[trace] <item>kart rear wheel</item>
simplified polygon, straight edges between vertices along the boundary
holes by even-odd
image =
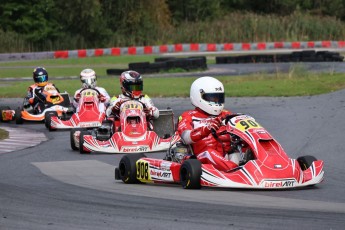
[[[51,117],[54,116],[58,116],[57,112],[53,111],[45,113],[45,117],[44,121],[45,123],[45,127],[50,131],[54,131],[57,129],[53,129],[51,126]]]
[[[74,128],[76,129],[71,129],[70,132],[70,145],[72,150],[78,150],[78,146],[77,148],[74,138],[74,135],[76,131],[80,131],[80,132],[85,129],[79,128]]]
[[[87,131],[85,130],[81,130],[83,131],[80,131],[79,142],[79,150],[81,154],[90,153],[87,151],[85,151],[83,146],[84,142],[84,137],[85,135],[89,135],[91,134]]]
[[[139,153],[137,154],[132,154],[123,156],[120,161],[118,169],[115,169],[115,179],[121,179],[124,183],[128,184],[132,184],[139,183],[141,182],[137,179],[137,175],[136,162],[140,159],[146,157],[143,153]]]
[[[200,180],[202,172],[201,167],[201,163],[199,160],[195,159],[190,159],[183,162],[180,169],[180,183],[184,189],[200,189],[201,187]]]
[[[306,155],[307,156],[302,156],[297,158],[297,160],[300,166],[303,171],[307,170],[312,164],[314,161],[318,161],[317,160],[314,156]]]
[[[24,121],[21,114],[22,109],[21,108],[17,108],[15,111],[15,120],[16,124],[23,124],[23,120]]]

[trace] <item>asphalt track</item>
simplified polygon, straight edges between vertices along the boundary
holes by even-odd
[[[343,132],[345,124],[345,90],[327,94],[308,97],[292,97],[226,98],[226,107],[232,111],[250,114],[278,140],[289,155],[294,158],[309,154],[325,161],[325,179],[323,183],[313,187],[295,190],[264,191],[204,188],[196,191],[184,190],[179,185],[127,185],[113,179],[114,169],[122,155],[100,154],[82,155],[71,150],[69,144],[69,131],[48,132],[42,124],[25,124],[19,127],[44,133],[48,140],[34,147],[0,154],[0,229],[176,229],[345,229],[345,182],[343,170],[345,145]],[[172,107],[176,115],[187,109],[192,109],[189,100],[178,98],[153,98],[155,104],[161,109]],[[153,153],[148,156],[162,158],[164,153]],[[12,128],[18,128],[14,123],[0,125]],[[0,105],[10,101],[1,99]],[[9,99],[14,105],[19,101]]]

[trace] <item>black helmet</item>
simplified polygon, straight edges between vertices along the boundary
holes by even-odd
[[[48,81],[48,73],[45,68],[41,67],[38,67],[34,69],[33,74],[33,79],[35,83],[39,86],[41,86],[41,87],[46,85]]]
[[[135,71],[130,70],[122,73],[120,77],[120,82],[121,88],[124,94],[124,95],[128,96],[132,98],[139,98],[142,92],[143,88],[143,81],[142,77],[139,73]]]

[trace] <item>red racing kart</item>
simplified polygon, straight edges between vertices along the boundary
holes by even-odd
[[[120,126],[116,127],[116,122],[111,123],[106,126],[98,128],[97,130],[77,130],[71,134],[71,145],[72,149],[79,149],[80,153],[96,152],[111,153],[132,153],[147,152],[166,151],[170,146],[175,144],[180,138],[179,136],[172,132],[174,125],[172,110],[160,110],[160,116],[154,124],[154,130],[148,128],[151,126],[146,119],[146,115],[144,111],[144,107],[142,103],[135,100],[131,100],[122,104],[120,110]]]
[[[99,103],[101,103],[99,98],[100,92],[96,89],[87,88],[80,91],[80,97],[77,112],[75,113],[67,120],[62,119],[58,116],[54,116],[54,114],[48,113],[46,114],[45,125],[50,131],[55,130],[63,129],[82,128],[90,128],[101,127],[102,123],[106,116],[105,111],[101,112],[99,110]]]
[[[242,114],[234,114],[227,117],[223,122],[226,127],[226,131],[230,134],[232,142],[232,150],[243,156],[239,167],[229,171],[219,171],[211,164],[203,164],[195,158],[188,146],[182,145],[177,145],[169,150],[164,160],[160,159],[147,158],[144,154],[127,155],[123,156],[115,170],[115,180],[121,180],[125,183],[176,183],[181,184],[183,188],[190,189],[198,189],[202,186],[213,187],[235,188],[258,189],[283,189],[315,185],[321,182],[324,178],[323,161],[319,160],[312,156],[302,156],[295,159],[289,158],[281,146],[255,119],[250,116]]]

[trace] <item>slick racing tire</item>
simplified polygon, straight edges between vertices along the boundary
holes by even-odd
[[[18,124],[23,124],[24,121],[21,114],[22,109],[21,108],[17,108],[15,111],[15,123]]]
[[[80,132],[79,141],[79,151],[81,154],[90,153],[89,151],[85,151],[83,146],[84,144],[84,136],[86,135],[90,135],[90,133],[89,132],[85,130],[86,131],[82,131]]]
[[[57,112],[51,111],[52,112],[47,112],[45,113],[45,117],[44,121],[45,123],[45,127],[50,131],[54,131],[57,129],[53,129],[51,126],[51,117],[56,116],[58,116]]]
[[[307,170],[312,164],[314,161],[318,161],[317,160],[314,156],[306,155],[307,156],[302,156],[297,158],[297,160],[300,166],[303,171]]]
[[[138,154],[124,155],[120,160],[118,169],[115,169],[115,178],[117,178],[121,179],[124,183],[128,184],[132,184],[139,183],[141,182],[137,179],[137,175],[136,162],[140,159],[146,157],[143,153],[136,153]]]
[[[200,189],[201,187],[200,181],[202,172],[201,167],[201,163],[199,160],[195,159],[190,159],[183,162],[180,169],[180,183],[184,189]]]
[[[76,131],[80,131],[80,132],[84,130],[85,129],[79,128],[74,128],[76,129],[71,129],[70,132],[70,145],[72,150],[78,150],[78,147],[77,147],[74,139],[74,135]]]

